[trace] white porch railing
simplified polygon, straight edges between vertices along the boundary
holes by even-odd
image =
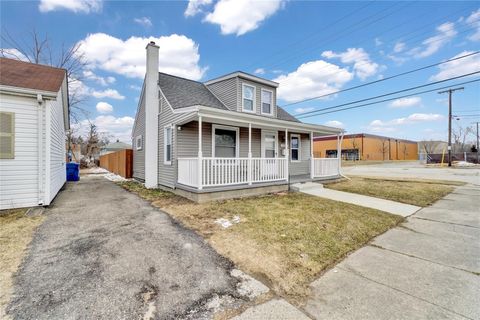
[[[180,158],[178,161],[178,183],[196,188],[200,188],[199,178],[201,182],[201,187],[210,187],[221,186],[267,182],[287,180],[288,171],[287,166],[287,159],[282,158],[202,158],[200,167],[197,158]],[[201,173],[198,172],[201,167]]]
[[[313,176],[314,178],[323,177],[338,176],[340,173],[340,163],[338,158],[314,158],[313,161]]]

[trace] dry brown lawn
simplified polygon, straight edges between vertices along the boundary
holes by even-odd
[[[351,177],[351,180],[344,180],[340,182],[325,184],[324,187],[336,190],[360,194],[414,205],[422,207],[428,206],[450,193],[454,190],[454,185],[459,185],[459,183],[443,181],[427,180],[382,179],[358,177]]]
[[[283,296],[296,303],[300,303],[308,294],[308,284],[328,268],[332,266],[350,252],[361,247],[374,237],[401,222],[404,218],[378,211],[298,193],[286,193],[240,199],[197,204],[163,191],[146,189],[136,182],[120,183],[125,188],[135,192],[170,214],[175,219],[203,236],[219,253],[233,261],[239,268],[253,275],[270,286],[276,294]],[[215,223],[216,219],[223,218],[231,220],[236,216],[240,217],[240,222],[226,229]]]
[[[0,286],[0,319],[5,318],[5,309],[12,293],[13,276],[20,265],[26,253],[27,248],[32,239],[34,231],[44,218],[43,216],[34,216],[30,217],[25,215],[27,209],[14,209],[10,210],[5,210],[0,212]]]

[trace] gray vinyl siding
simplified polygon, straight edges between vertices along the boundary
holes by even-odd
[[[145,147],[146,149],[145,140],[145,100],[142,92],[135,124],[134,126],[132,146],[133,146],[133,177],[141,180],[145,180]],[[136,137],[141,135],[142,137],[143,146],[141,150],[137,150],[136,145]]]
[[[177,158],[177,152],[175,147],[177,143],[177,131],[174,126],[172,130],[172,139],[171,164],[164,164],[164,126],[175,124],[178,116],[173,113],[167,102],[161,94],[159,104],[161,112],[158,121],[158,128],[159,132],[158,137],[158,184],[172,188],[174,187],[176,182]]]
[[[300,161],[293,161],[293,162],[289,159],[289,176],[298,175],[310,174],[310,155],[311,157],[310,150],[310,135],[302,133],[300,136]],[[284,138],[285,136],[284,131],[279,133],[279,145],[285,142]],[[289,137],[288,141],[290,149],[290,139],[292,134],[297,134],[294,132],[289,132]]]
[[[226,106],[229,110],[236,111],[237,109],[237,86],[238,78],[233,78],[218,82],[207,86],[208,89]]]
[[[242,78],[238,78],[237,85],[237,111],[242,112],[242,85],[245,84],[255,87],[255,114],[269,117],[271,116],[261,113],[261,89],[269,90],[273,92],[273,116],[270,117],[276,118],[277,117],[276,110],[276,88],[265,85],[248,80]]]
[[[177,133],[178,138],[177,143],[178,158],[198,157],[198,121],[193,121],[182,126],[182,130]],[[212,123],[202,123],[202,151],[203,157],[212,157]],[[239,157],[248,157],[248,128],[241,127],[239,131],[239,138],[240,142],[239,147]],[[261,130],[252,128],[252,157],[261,157]]]

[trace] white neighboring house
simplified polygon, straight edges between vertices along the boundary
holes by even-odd
[[[66,70],[4,58],[0,58],[0,210],[14,208],[49,205],[62,187],[66,181],[66,152],[65,148],[66,132],[69,128],[69,112]]]

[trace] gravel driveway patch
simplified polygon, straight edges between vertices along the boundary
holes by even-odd
[[[233,265],[209,247],[202,238],[178,224],[161,211],[153,207],[147,202],[102,177],[82,177],[81,182],[68,184],[65,191],[61,192],[53,204],[46,212],[46,220],[38,229],[31,244],[30,250],[15,278],[14,293],[7,311],[14,319],[140,319],[147,315],[156,319],[192,318],[192,310],[206,310],[198,307],[216,296],[229,297],[230,305],[238,304],[242,302],[236,290],[238,280],[230,275]],[[204,313],[193,318],[207,317]]]

